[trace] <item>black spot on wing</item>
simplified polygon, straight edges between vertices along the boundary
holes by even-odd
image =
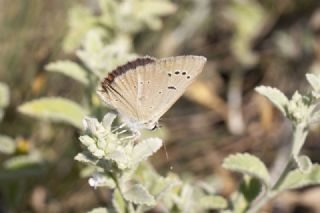
[[[171,89],[176,90],[176,87],[172,86],[168,86],[168,89]]]

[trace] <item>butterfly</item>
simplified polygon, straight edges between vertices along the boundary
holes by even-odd
[[[131,130],[136,131],[143,128],[148,129],[155,129],[158,125],[158,121],[163,114],[179,99],[187,88],[202,71],[207,59],[202,56],[186,55],[188,56],[180,56],[158,59],[147,56],[138,58],[118,67],[108,74],[102,81],[97,91],[97,93],[104,102],[112,108],[116,109],[119,113],[121,117]]]

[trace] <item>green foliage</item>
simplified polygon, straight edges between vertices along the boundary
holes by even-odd
[[[119,191],[120,190],[115,190],[113,194],[112,202],[113,206],[117,212],[118,213],[126,213],[126,203]]]
[[[8,86],[5,84],[0,82],[0,121],[2,120],[4,113],[4,108],[8,106],[9,104],[9,99],[10,99],[9,95],[10,95]]]
[[[311,171],[312,167],[312,163],[309,157],[304,155],[299,156],[296,160],[297,164],[298,164],[298,168],[303,172],[305,173],[309,173]]]
[[[157,138],[150,138],[143,141],[135,145],[133,140],[123,140],[119,135],[112,133],[111,128],[112,122],[115,118],[114,114],[107,114],[104,118],[102,123],[98,123],[97,119],[91,118],[86,118],[84,121],[87,128],[91,135],[84,135],[79,138],[81,142],[85,147],[85,151],[80,154],[76,156],[76,160],[79,160],[88,163],[89,162],[94,165],[104,164],[108,164],[116,163],[117,168],[122,170],[125,169],[131,169],[136,167],[140,161],[144,160],[158,150],[162,145],[162,141]]]
[[[62,61],[57,61],[46,65],[46,69],[47,71],[56,72],[63,74],[76,80],[86,85],[89,83],[88,80],[88,75],[86,71],[79,65],[77,63],[65,60],[60,60]]]
[[[247,212],[248,208],[249,208],[251,203],[255,200],[262,191],[262,187],[261,182],[259,179],[251,177],[246,175],[240,184],[239,190],[232,195],[231,198],[232,208],[234,213],[242,213]]]
[[[304,172],[299,169],[296,169],[288,173],[286,177],[279,186],[275,189],[277,192],[286,190],[299,188],[307,186],[316,184],[320,184],[320,166],[316,164],[311,167],[309,172]]]
[[[259,179],[267,186],[269,185],[269,179],[270,179],[267,168],[266,167],[262,161],[256,157],[247,153],[241,154],[243,153],[239,153],[234,155],[228,156],[225,160],[224,158],[223,167],[230,170],[235,171],[255,177]]]
[[[247,153],[231,155],[224,160],[223,167],[232,171],[239,172],[245,176],[237,191],[227,200],[193,181],[186,182],[173,173],[163,176],[159,175],[146,160],[161,148],[163,141],[158,138],[147,138],[143,140],[122,127],[113,128],[113,124],[116,116],[110,113],[106,114],[101,123],[95,118],[86,117],[84,121],[85,131],[79,139],[82,145],[83,151],[75,156],[75,159],[85,164],[86,168],[81,173],[89,177],[88,184],[93,187],[107,187],[113,190],[112,207],[109,211],[105,208],[98,208],[91,211],[97,213],[101,212],[136,213],[146,212],[156,206],[166,212],[198,213],[214,209],[236,212],[257,212],[262,205],[280,192],[313,184],[319,184],[319,166],[312,163],[308,156],[299,154],[307,136],[309,125],[320,120],[320,113],[316,108],[320,95],[320,77],[313,74],[307,74],[307,79],[312,88],[311,94],[302,94],[297,91],[290,100],[278,89],[264,86],[257,87],[256,91],[268,98],[293,124],[293,134],[292,147],[287,167],[282,171],[275,184],[271,185],[268,170],[262,161],[256,157]],[[98,103],[94,102],[94,90],[100,79],[117,66],[137,56],[134,49],[135,35],[141,34],[145,29],[158,30],[162,27],[161,17],[171,14],[176,10],[176,6],[168,0],[97,0],[98,4],[90,9],[86,7],[77,5],[70,10],[68,21],[69,28],[68,33],[64,40],[64,49],[68,52],[74,51],[80,63],[67,60],[61,60],[46,65],[46,71],[60,73],[81,83],[86,92],[81,102],[89,103],[88,110],[67,99],[47,97],[25,103],[19,107],[19,112],[44,120],[65,122],[81,129],[81,119],[87,115],[97,115],[100,107]],[[257,56],[251,49],[253,40],[265,23],[267,13],[264,8],[254,1],[231,1],[224,15],[234,26],[234,32],[231,43],[231,50],[238,63],[248,67],[256,62]],[[26,154],[20,155],[16,153],[16,145],[12,138],[5,136],[0,136],[0,152],[10,156],[3,163],[4,171],[17,171],[43,163],[43,158],[35,149]],[[6,85],[0,83],[0,118],[9,102],[9,91]],[[185,27],[182,31],[191,29]],[[201,5],[210,5],[205,3]]]
[[[4,162],[3,164],[4,168],[11,170],[18,170],[18,169],[30,166],[41,163],[42,162],[42,158],[40,155],[40,153],[34,152],[27,155],[20,155],[12,157]]]
[[[177,208],[180,212],[203,212],[207,209],[221,209],[226,208],[227,202],[224,198],[206,193],[201,187],[188,184],[183,184],[176,175],[170,175],[163,177],[156,173],[152,167],[144,161],[158,150],[162,145],[162,140],[155,138],[148,138],[136,143],[136,135],[133,135],[129,132],[125,133],[121,127],[113,129],[112,125],[116,117],[113,113],[107,113],[101,122],[94,118],[85,118],[84,122],[86,134],[79,138],[84,148],[83,152],[78,154],[75,159],[95,168],[95,172],[89,180],[89,184],[93,187],[108,187],[114,189],[113,198],[113,206],[119,213],[124,212],[144,212],[156,205],[161,205],[170,212]]]
[[[232,22],[235,26],[235,34],[231,42],[231,46],[233,53],[240,63],[244,65],[251,65],[255,63],[257,59],[257,55],[251,50],[251,43],[254,38],[263,26],[266,21],[266,13],[261,5],[255,1],[249,0],[242,1],[232,1],[228,8],[224,12],[225,17]]]
[[[3,135],[0,135],[0,153],[7,154],[13,154],[16,148],[15,141],[11,138],[7,136]]]
[[[312,88],[312,93],[315,98],[319,99],[320,97],[320,77],[314,74],[306,74],[306,77],[308,81]]]
[[[293,135],[291,145],[292,146],[289,159],[286,166],[272,187],[266,187],[258,194],[256,193],[248,199],[249,192],[243,189],[238,192],[239,199],[235,199],[233,202],[235,212],[245,212],[252,213],[256,212],[271,198],[275,196],[282,191],[298,188],[314,184],[319,184],[320,178],[319,166],[312,163],[309,157],[304,155],[300,155],[301,149],[305,142],[308,132],[309,125],[314,121],[313,116],[317,116],[320,112],[315,108],[318,104],[318,91],[320,87],[320,81],[318,76],[309,73],[306,77],[312,88],[311,95],[301,95],[297,90],[290,100],[280,91],[274,88],[263,86],[257,87],[256,91],[265,96],[293,123]],[[255,157],[247,154],[237,154],[226,158],[223,165],[225,168],[240,172],[246,175],[252,176],[260,179],[268,186],[269,178],[268,171],[262,162]],[[260,198],[256,200],[252,199],[256,197]],[[258,189],[258,186],[252,188]]]
[[[176,9],[175,5],[168,0],[156,0],[152,1],[146,0],[132,0],[128,1],[104,0],[99,0],[99,10],[102,12],[98,15],[94,14],[94,12],[82,6],[75,7],[70,11],[68,20],[69,30],[64,42],[64,49],[67,51],[72,51],[80,46],[83,39],[90,30],[100,31],[105,41],[111,39],[114,35],[125,34],[130,35],[141,31],[146,27],[155,30],[160,29],[162,25],[160,17],[173,13]]]
[[[255,90],[269,99],[283,114],[284,115],[286,115],[289,101],[287,97],[279,90],[275,88],[264,86],[260,86],[255,89]]]
[[[109,213],[109,211],[105,208],[99,207],[101,208],[95,208],[88,212],[89,213]]]
[[[155,205],[155,200],[153,196],[140,184],[134,184],[126,183],[124,187],[123,188],[123,192],[125,200],[126,200],[133,203],[138,205],[142,205],[142,204],[151,206]]]
[[[43,98],[24,103],[23,105],[19,106],[18,110],[22,113],[33,117],[45,120],[59,121],[68,123],[78,128],[81,128],[82,122],[83,117],[87,115],[87,110],[80,106],[76,103],[66,99],[58,97],[54,97],[50,98]]]
[[[199,204],[202,208],[207,209],[223,209],[227,208],[227,202],[223,197],[219,196],[204,196],[199,200]]]

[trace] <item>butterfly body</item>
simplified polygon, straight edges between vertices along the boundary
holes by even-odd
[[[101,88],[96,91],[104,102],[117,110],[125,122],[131,129],[136,130],[143,128],[152,129],[157,126],[159,118],[172,106],[185,90],[201,72],[206,61],[206,58],[201,56],[179,56],[159,59],[148,57],[140,58],[118,67],[107,76],[101,83]]]

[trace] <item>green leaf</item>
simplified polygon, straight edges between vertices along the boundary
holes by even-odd
[[[108,210],[107,209],[102,207],[97,207],[99,208],[95,208],[88,212],[89,213],[108,213]]]
[[[255,88],[255,90],[269,99],[283,114],[284,115],[286,116],[286,108],[289,102],[288,98],[279,90],[278,89],[266,86],[260,86]]]
[[[14,170],[30,166],[41,163],[42,160],[40,154],[38,153],[31,153],[27,155],[22,155],[13,157],[5,161],[3,164],[6,169]]]
[[[227,157],[223,162],[223,167],[230,170],[240,172],[240,173],[255,177],[259,179],[267,186],[269,185],[269,176],[268,171],[266,167],[262,161],[256,157],[247,153],[241,154],[243,153],[239,153],[239,154],[232,155]]]
[[[162,140],[158,138],[149,138],[136,145],[134,147],[132,155],[132,164],[135,165],[144,160],[150,156],[154,153],[159,149],[161,148],[162,144]]]
[[[64,38],[63,44],[63,48],[66,52],[70,52],[79,47],[84,38],[86,33],[91,29],[94,28],[96,23],[97,23],[97,19],[92,13],[89,8],[87,8],[83,6],[75,6],[77,7],[72,7],[68,15],[68,20],[69,30],[67,34]]]
[[[235,192],[231,195],[231,200],[230,200],[232,208],[235,210],[234,213],[242,213],[247,212],[250,205],[257,199],[259,195],[262,191],[262,184],[260,180],[254,177],[248,176],[246,174],[240,184],[239,190]]]
[[[320,79],[317,75],[313,74],[306,74],[306,77],[309,83],[313,89],[314,90],[317,92],[320,91]]]
[[[4,108],[4,107],[8,106],[10,97],[9,96],[9,87],[5,84],[0,82],[0,108]]]
[[[37,118],[44,120],[57,121],[65,122],[70,124],[78,128],[82,128],[82,119],[88,114],[87,110],[86,110],[76,103],[70,100],[58,97],[51,97],[49,98],[45,97],[22,104],[18,109],[21,113]]]
[[[205,209],[223,209],[227,207],[227,202],[223,197],[219,196],[213,196],[207,195],[209,196],[204,196],[200,198],[199,203],[200,206]]]
[[[3,135],[0,135],[0,153],[9,154],[13,154],[16,148],[16,146],[15,141],[11,138],[7,136]]]
[[[114,207],[117,212],[118,213],[126,213],[126,204],[121,195],[119,191],[120,190],[115,190],[113,194],[112,203]]]
[[[74,62],[66,60],[63,60],[51,63],[50,62],[47,66],[46,64],[46,70],[52,72],[57,72],[63,74],[76,80],[84,84],[85,85],[87,85],[89,81],[88,80],[88,74],[81,66]]]
[[[126,184],[128,185],[123,188],[125,188],[123,192],[124,196],[124,198],[128,201],[132,202],[139,205],[140,204],[149,205],[147,206],[152,206],[155,204],[155,200],[153,196],[140,184],[136,184],[132,185]]]
[[[307,186],[309,185],[320,184],[320,166],[318,165],[313,165],[310,172],[308,173],[306,173],[299,170],[301,169],[296,169],[290,172],[285,178],[279,186],[274,190],[278,191],[282,191],[291,189],[295,189]]]
[[[261,191],[261,181],[260,183],[259,179],[248,176],[245,176],[243,180],[240,185],[240,191],[246,203],[246,204],[250,204],[259,194]]]

